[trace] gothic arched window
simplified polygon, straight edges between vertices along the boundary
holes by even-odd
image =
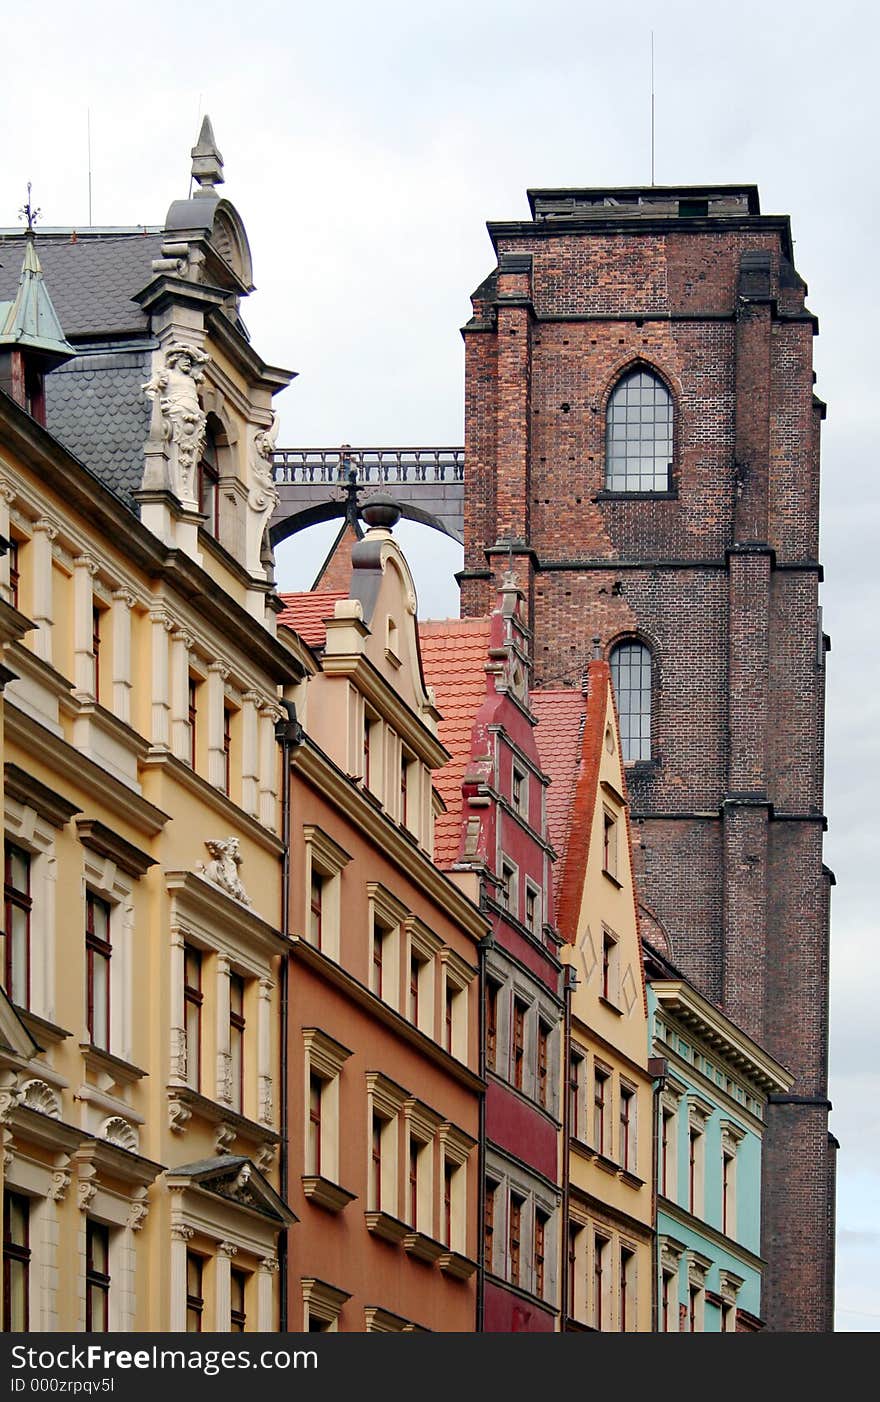
[[[610,658],[611,673],[618,710],[622,756],[625,763],[651,759],[652,689],[652,660],[650,651],[644,644],[633,641],[624,641],[613,648]]]
[[[673,404],[671,395],[662,380],[650,371],[640,368],[625,375],[614,388],[607,406],[605,489],[616,492],[664,492],[669,490],[673,450]]]

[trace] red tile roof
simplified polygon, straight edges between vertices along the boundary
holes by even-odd
[[[292,627],[309,646],[323,648],[326,641],[326,631],[323,620],[334,615],[335,601],[349,597],[346,591],[283,593],[279,596],[286,607],[277,617],[277,624]]]
[[[418,626],[425,682],[434,688],[436,703],[442,717],[439,726],[439,738],[452,757],[434,776],[434,782],[447,807],[447,812],[438,816],[435,828],[435,860],[439,866],[450,866],[459,856],[462,803],[461,786],[471,753],[473,723],[486,695],[490,618],[425,621]]]
[[[551,782],[548,790],[547,801],[549,837],[559,857],[554,871],[554,887],[558,895],[562,888],[570,833],[572,805],[580,760],[582,735],[586,713],[586,698],[580,689],[547,689],[530,692],[531,707],[538,721],[535,736],[542,765]]]

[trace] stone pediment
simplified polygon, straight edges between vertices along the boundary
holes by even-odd
[[[293,1224],[297,1219],[255,1164],[245,1156],[226,1155],[196,1162],[167,1171],[166,1180],[169,1188],[197,1188],[238,1206],[257,1213],[282,1225]]]

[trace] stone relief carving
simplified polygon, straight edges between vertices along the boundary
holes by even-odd
[[[229,1123],[223,1122],[216,1126],[214,1144],[215,1152],[219,1157],[227,1154],[235,1140],[237,1131],[235,1127]]]
[[[238,838],[230,837],[224,839],[206,840],[205,845],[213,859],[208,863],[199,863],[197,867],[198,873],[246,906],[250,907],[251,903],[240,877],[239,870],[242,860]]]
[[[28,1082],[21,1087],[21,1097],[20,1104],[25,1107],[36,1111],[54,1119],[61,1119],[61,1102],[57,1092],[42,1080],[35,1079]]]
[[[137,1153],[139,1141],[137,1132],[130,1122],[119,1116],[111,1116],[103,1121],[99,1131],[99,1137],[116,1146]]]
[[[52,1183],[49,1193],[49,1197],[52,1201],[59,1202],[64,1202],[71,1183],[71,1176],[70,1172],[64,1169],[56,1169],[52,1174]]]
[[[168,1104],[169,1128],[174,1133],[183,1133],[192,1114],[188,1106],[181,1100],[175,1097],[170,1097]]]
[[[272,1169],[274,1162],[276,1149],[274,1145],[270,1144],[263,1146],[256,1155],[255,1162],[256,1167],[261,1173],[266,1174]]]
[[[85,1212],[91,1205],[97,1193],[97,1185],[93,1182],[87,1180],[78,1182],[77,1193],[77,1201],[79,1210]]]
[[[279,501],[279,494],[274,482],[273,463],[273,456],[278,429],[278,415],[273,413],[271,425],[266,429],[258,429],[255,433],[253,442],[254,450],[251,460],[251,488],[249,498],[249,503],[252,509],[268,517]]]
[[[149,1210],[149,1205],[147,1201],[147,1187],[142,1187],[136,1190],[131,1200],[127,1221],[127,1226],[134,1231],[141,1231]]]
[[[162,442],[166,449],[171,490],[183,502],[196,506],[196,469],[205,442],[206,416],[199,402],[198,387],[205,377],[201,367],[211,359],[205,352],[176,341],[164,350],[164,365],[160,366],[142,389],[154,405],[151,435]]]
[[[184,1029],[173,1027],[171,1031],[170,1071],[171,1077],[185,1082],[187,1073],[187,1050],[186,1033]]]

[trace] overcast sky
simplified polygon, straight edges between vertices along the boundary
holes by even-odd
[[[833,639],[828,672],[826,861],[837,874],[832,910],[831,1124],[842,1145],[839,1163],[838,1329],[880,1331],[880,1083],[876,1004],[880,963],[872,872],[878,853],[875,797],[880,746],[877,541],[880,519],[873,380],[878,190],[876,175],[878,18],[869,3],[656,3],[633,0],[625,7],[571,0],[465,0],[286,3],[193,0],[175,7],[46,0],[4,13],[5,72],[0,88],[0,225],[14,225],[30,179],[44,226],[88,224],[87,113],[91,126],[93,224],[162,224],[170,200],[185,196],[200,113],[209,112],[226,165],[225,194],[241,212],[251,240],[257,291],[243,309],[256,348],[264,359],[300,372],[279,400],[281,446],[454,445],[463,442],[463,353],[459,329],[469,315],[469,294],[494,263],[485,221],[526,217],[527,186],[637,184],[650,181],[650,34],[655,31],[656,183],[757,182],[764,212],[791,214],[797,263],[821,326],[815,349],[818,394],[830,404],[823,436],[822,536],[824,622]],[[434,536],[435,551],[420,545],[416,569],[423,614],[457,612],[452,572],[461,555]],[[309,587],[313,561],[289,544],[278,553],[281,587]]]

